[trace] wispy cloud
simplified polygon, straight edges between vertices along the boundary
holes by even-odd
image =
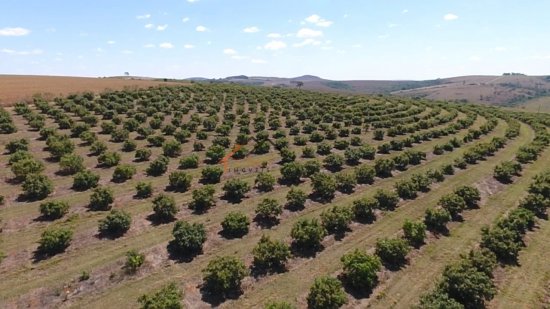
[[[198,32],[204,32],[209,31],[207,30],[209,29],[204,26],[200,25],[198,26],[197,26],[195,30]]]
[[[154,24],[148,23],[150,24],[146,24],[144,27],[148,29],[150,29],[154,27]]]
[[[252,59],[251,62],[255,64],[264,64],[268,62],[262,59]]]
[[[310,45],[312,45],[316,46],[321,44],[321,42],[317,40],[309,38],[310,39],[306,39],[299,43],[293,44],[294,47],[302,47]]]
[[[266,36],[269,38],[281,38],[282,36],[281,34],[277,33],[270,33]]]
[[[107,41],[107,44],[111,45],[116,44],[116,41],[112,40],[108,40],[110,41]]]
[[[323,32],[321,31],[311,29],[307,28],[302,28],[296,33],[296,37],[301,38],[314,38],[323,36]]]
[[[194,3],[200,1],[198,0],[187,0],[188,3]]]
[[[403,9],[401,13],[404,14],[406,14],[410,11],[407,9]]]
[[[231,48],[225,48],[223,51],[224,54],[229,55],[236,55],[237,53],[237,51]]]
[[[139,15],[135,17],[138,19],[149,19],[151,16],[151,14],[143,14],[145,15]]]
[[[25,28],[19,27],[8,27],[0,29],[0,36],[23,36],[28,35],[31,31]]]
[[[273,40],[264,45],[264,49],[271,50],[277,50],[285,48],[287,45],[285,42],[277,40]]]
[[[260,31],[260,29],[259,28],[255,26],[250,26],[252,27],[247,27],[243,29],[243,32],[248,33],[256,33]]]
[[[43,54],[43,50],[39,49],[28,50],[18,51],[10,49],[4,48],[2,49],[0,49],[0,52],[11,55],[25,56],[34,55],[39,55]]]
[[[129,50],[122,50],[121,53],[126,54],[133,54],[133,51]]]
[[[167,29],[168,25],[166,24],[162,25],[158,25],[156,28],[157,31],[163,31]]]
[[[190,44],[185,44],[184,47],[186,49],[191,49],[195,47],[194,45]]]
[[[458,19],[458,16],[452,13],[448,13],[443,16],[443,19],[446,21],[452,21]]]
[[[328,27],[332,25],[333,23],[333,22],[322,18],[318,15],[317,14],[313,14],[305,19],[306,22],[314,24],[317,26],[322,27]]]
[[[182,17],[182,22],[185,23],[189,21],[191,19],[188,17],[184,17],[183,19]]]
[[[150,44],[145,44],[144,47],[147,48],[153,48],[156,46],[154,44],[148,43]]]
[[[174,45],[172,43],[168,42],[166,42],[159,44],[160,49],[161,48],[168,49],[174,48]]]

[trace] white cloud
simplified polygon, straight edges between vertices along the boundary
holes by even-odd
[[[196,27],[196,31],[199,32],[203,32],[208,31],[208,28],[205,27],[201,25],[200,25]]]
[[[101,53],[105,51],[103,49],[99,47],[100,48],[98,48],[95,50],[99,53]]]
[[[111,45],[116,44],[116,41],[112,40],[108,40],[110,41],[107,41],[107,44]]]
[[[4,48],[2,49],[0,49],[0,52],[12,55],[26,56],[31,55],[39,55],[43,54],[43,50],[39,49],[35,49],[27,51],[18,51],[10,49]]]
[[[301,28],[296,34],[297,37],[300,38],[313,38],[323,36],[323,32],[322,31],[314,30],[307,28]]]
[[[496,47],[493,49],[497,52],[503,52],[507,50],[507,48],[499,46],[497,47]]]
[[[150,29],[154,27],[154,24],[148,23],[150,24],[146,24],[144,27],[148,29]]]
[[[458,19],[458,16],[454,14],[450,13],[449,13],[443,16],[443,20],[450,21]]]
[[[407,9],[403,9],[401,13],[404,14],[406,14],[410,11]]]
[[[187,0],[187,2],[192,3],[198,2],[200,0]]]
[[[145,44],[144,47],[147,48],[153,48],[156,46],[153,44]]]
[[[30,32],[30,30],[24,28],[18,27],[6,27],[8,28],[4,28],[0,29],[0,36],[24,36],[29,34]]]
[[[273,40],[264,45],[264,48],[268,50],[277,50],[285,48],[287,46],[285,42],[277,40]]]
[[[468,60],[472,61],[477,62],[481,61],[481,57],[477,56],[478,55],[474,55],[468,58],[470,59]]]
[[[223,50],[223,53],[227,55],[236,55],[237,53],[238,52],[231,48],[227,48]]]
[[[183,19],[182,17],[182,22],[185,23],[189,21],[191,19],[188,17],[184,17]]]
[[[231,56],[232,59],[239,60],[243,60],[248,58],[247,56],[235,55]]]
[[[264,64],[268,62],[262,59],[252,59],[251,62],[255,64]]]
[[[151,14],[143,14],[145,15],[139,15],[135,17],[138,19],[149,19],[151,16]]]
[[[248,27],[243,29],[243,32],[248,33],[255,33],[260,31],[260,29],[258,27],[254,26],[250,27]]]
[[[306,22],[314,24],[317,26],[322,27],[328,27],[332,25],[334,23],[331,21],[329,21],[322,18],[318,15],[314,14],[305,19]]]
[[[166,24],[162,25],[158,25],[156,28],[157,31],[165,31],[163,30],[167,29],[168,25]]]
[[[266,36],[269,38],[281,38],[282,36],[281,34],[277,33],[270,33]]]
[[[195,47],[194,45],[190,44],[186,44],[185,43],[184,48],[189,49],[191,49]]]
[[[126,54],[133,54],[133,51],[129,50],[122,50],[121,53]]]
[[[293,44],[294,47],[301,47],[309,45],[313,45],[316,46],[321,44],[321,42],[317,40],[309,38],[310,39],[305,39],[305,40],[299,43]]]
[[[389,35],[387,34],[381,34],[383,35],[378,35],[378,38],[381,39],[385,39],[389,37]]]
[[[394,28],[400,26],[397,24],[393,23],[389,23],[388,26],[390,28]]]
[[[159,44],[159,46],[160,48],[169,49],[173,48],[174,46],[173,44],[168,42],[166,42]]]

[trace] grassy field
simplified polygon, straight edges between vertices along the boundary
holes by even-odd
[[[130,164],[136,168],[137,174],[121,184],[110,180],[114,169],[97,166],[97,157],[90,154],[90,147],[77,136],[69,137],[86,168],[100,176],[99,184],[111,188],[114,194],[113,208],[124,210],[132,217],[132,225],[122,237],[107,240],[98,234],[98,221],[106,217],[108,212],[92,210],[88,207],[91,191],[74,191],[72,176],[59,174],[59,162],[51,160],[46,141],[30,125],[30,115],[45,115],[43,127],[58,127],[54,116],[40,112],[39,105],[30,104],[28,114],[17,113],[18,107],[7,108],[18,131],[0,139],[0,148],[16,138],[29,140],[28,153],[46,165],[42,173],[53,181],[55,189],[46,199],[33,201],[24,198],[21,182],[14,180],[7,152],[0,156],[0,190],[6,199],[0,210],[2,225],[0,249],[7,256],[0,264],[0,304],[9,308],[29,307],[34,308],[135,308],[139,296],[153,291],[174,280],[184,292],[183,303],[190,308],[204,308],[219,305],[226,308],[261,308],[267,300],[287,300],[301,308],[306,306],[306,297],[314,278],[323,275],[339,276],[341,269],[340,256],[357,248],[373,254],[376,241],[383,237],[401,236],[404,219],[421,219],[427,209],[436,205],[441,197],[461,185],[474,185],[482,194],[481,208],[465,212],[464,221],[450,223],[450,236],[429,239],[428,243],[411,254],[408,266],[398,271],[383,270],[379,274],[380,282],[369,298],[356,298],[349,293],[347,307],[406,307],[417,301],[420,294],[430,288],[446,264],[468,250],[479,238],[481,227],[492,222],[513,206],[522,195],[532,175],[548,164],[549,154],[545,153],[510,185],[499,185],[493,178],[493,169],[500,163],[513,160],[518,150],[532,142],[536,133],[528,123],[519,122],[519,134],[493,155],[445,177],[443,182],[431,184],[431,190],[411,200],[401,200],[394,211],[377,210],[377,220],[368,224],[353,221],[343,238],[325,237],[322,242],[324,249],[311,257],[294,255],[287,261],[287,271],[264,276],[247,276],[242,283],[242,296],[217,304],[204,297],[201,291],[202,271],[214,257],[229,255],[239,257],[249,268],[254,262],[253,249],[263,235],[291,244],[290,230],[297,221],[306,218],[316,218],[335,205],[350,206],[354,200],[373,195],[377,189],[393,190],[396,183],[455,162],[467,153],[496,138],[504,138],[515,122],[492,109],[389,97],[344,96],[303,91],[227,86],[194,86],[151,88],[147,91],[131,90],[105,93],[90,100],[72,96],[63,100],[44,100],[49,106],[63,112],[75,123],[83,123],[85,116],[101,115],[110,109],[118,109],[119,129],[140,112],[147,118],[138,125],[147,126],[162,111],[162,127],[166,127],[180,116],[176,130],[186,130],[194,121],[206,140],[193,131],[188,141],[181,144],[181,153],[170,160],[166,173],[156,178],[146,174],[150,162],[134,161],[134,151],[122,151],[122,144],[113,141],[110,134],[102,133],[101,124],[111,120],[98,118],[98,125],[89,128],[107,148],[120,154],[120,164]],[[252,189],[239,204],[223,198],[223,185],[231,179],[241,179],[253,186],[257,174],[256,168],[264,164],[275,178],[281,177],[282,155],[273,148],[265,154],[249,154],[245,159],[229,161],[229,170],[214,187],[216,205],[205,213],[196,213],[187,207],[193,199],[193,191],[204,186],[200,179],[202,170],[207,167],[205,150],[195,150],[193,143],[202,142],[206,149],[225,136],[233,144],[244,127],[253,136],[266,131],[276,143],[282,140],[275,135],[285,135],[288,142],[287,149],[297,154],[296,161],[301,163],[311,160],[300,156],[306,146],[315,148],[320,143],[308,140],[313,134],[298,130],[297,137],[306,137],[305,145],[294,144],[293,126],[304,130],[309,126],[316,127],[313,131],[327,136],[325,142],[358,140],[363,144],[381,147],[423,134],[429,137],[412,144],[411,149],[425,153],[426,159],[403,170],[394,170],[391,177],[376,177],[373,184],[357,184],[351,193],[336,192],[333,199],[322,202],[309,195],[304,209],[296,211],[285,208],[274,226],[265,227],[253,221],[247,235],[236,239],[226,239],[221,233],[221,223],[229,212],[237,210],[253,218],[258,204],[265,198],[271,198],[283,204],[291,187],[278,182],[270,193]],[[182,261],[170,255],[167,249],[175,222],[160,224],[151,219],[153,198],[161,193],[168,194],[175,199],[178,209],[175,219],[203,225],[208,236],[201,253],[189,260]],[[62,253],[40,260],[34,259],[42,232],[53,227],[68,227],[74,232],[70,246]],[[185,170],[193,178],[189,189],[184,192],[168,191],[170,173],[178,170],[179,159],[194,153],[199,157],[199,167]],[[61,199],[70,205],[69,212],[61,219],[50,221],[41,218],[40,203]],[[440,155],[432,154],[433,146],[446,144],[455,138],[461,140],[475,130],[482,130],[494,120],[497,124],[479,137]],[[145,255],[145,264],[133,275],[127,274],[123,268],[128,250],[137,250]],[[373,160],[360,159],[360,165],[373,166],[381,159],[397,160],[408,148],[378,152]],[[135,142],[137,149],[151,149],[153,159],[163,155],[163,147],[154,147],[135,132],[130,132],[128,139]],[[152,198],[140,199],[134,197],[136,183],[150,181],[154,189]],[[374,139],[374,127],[379,125],[386,134],[389,128],[411,128],[393,137],[386,135],[382,141]],[[232,124],[226,133],[205,130],[208,119],[216,120],[218,128],[228,123]],[[452,134],[437,133],[468,119],[472,123]],[[313,190],[311,179],[303,177],[298,187],[308,194]],[[538,231],[532,234],[535,254],[544,248]],[[540,288],[544,275],[533,275],[534,284]],[[158,129],[153,132],[169,140],[174,138]],[[355,165],[344,163],[341,170],[352,171]],[[365,122],[350,119],[361,112]],[[344,156],[344,150],[333,148],[331,153]],[[71,129],[58,129],[58,134],[71,134]],[[328,156],[316,154],[315,159],[321,162]],[[526,267],[535,270],[539,265],[526,263]],[[337,134],[332,141],[328,136],[332,130]],[[264,128],[256,129],[258,123],[269,124]],[[246,172],[234,172],[238,168],[251,169]],[[250,141],[246,147],[252,150],[255,142]],[[79,280],[83,273],[90,274],[87,279]],[[323,167],[322,173],[336,174]],[[132,106],[129,111],[120,106],[125,104]],[[346,144],[350,150],[360,147]],[[516,284],[511,273],[510,285]],[[294,125],[284,125],[294,119]]]

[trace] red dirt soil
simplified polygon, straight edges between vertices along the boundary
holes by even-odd
[[[175,82],[169,82],[146,80],[115,78],[98,78],[76,77],[54,76],[10,75],[0,75],[0,105],[5,106],[9,106],[19,101],[32,99],[32,95],[41,94],[51,97],[86,91],[91,91],[95,93],[100,93],[107,89],[114,90],[121,90],[127,87],[134,88],[146,88],[151,86],[164,85],[185,85],[185,83]]]

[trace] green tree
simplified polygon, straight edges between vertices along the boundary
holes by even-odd
[[[247,234],[249,230],[250,219],[242,212],[229,212],[221,223],[223,230],[224,235],[230,237],[234,237],[239,238]]]
[[[302,190],[295,186],[292,186],[286,196],[286,206],[287,208],[292,210],[296,210],[304,208],[304,205],[306,201],[307,197],[306,193]]]
[[[131,250],[126,253],[126,260],[124,268],[130,273],[134,273],[144,264],[145,260],[145,255],[141,253],[140,253],[136,250]]]
[[[192,253],[201,252],[203,244],[207,238],[206,234],[206,230],[203,224],[195,223],[189,223],[185,221],[178,221],[173,228],[172,233],[174,239],[172,243],[174,247],[178,252],[183,253]]]
[[[49,201],[40,204],[40,211],[42,216],[47,219],[52,220],[58,219],[62,217],[67,213],[69,209],[69,205],[67,202],[63,201]]]
[[[216,257],[211,260],[203,271],[204,288],[213,295],[220,295],[224,297],[231,292],[240,290],[241,282],[243,278],[249,274],[243,262],[237,258],[232,256],[223,256],[221,257]]]
[[[446,224],[451,221],[452,218],[450,213],[446,209],[442,208],[430,208],[426,210],[424,221],[426,225],[430,230],[442,232],[446,230]]]
[[[202,169],[201,174],[202,178],[201,178],[204,183],[214,184],[220,182],[221,177],[223,173],[223,169],[221,167],[217,166],[207,166]]]
[[[322,223],[324,227],[329,233],[342,234],[347,230],[349,225],[351,222],[353,214],[350,207],[342,206],[335,206],[323,211],[320,215]]]
[[[406,257],[410,250],[408,243],[404,240],[399,238],[384,238],[378,240],[376,244],[376,254],[384,263],[393,267],[399,267],[403,266],[406,262]]]
[[[17,180],[25,179],[27,175],[32,174],[40,174],[45,168],[44,164],[40,161],[36,159],[29,155],[29,158],[23,158],[11,164],[11,171],[15,176]]]
[[[99,221],[99,231],[101,234],[116,237],[122,236],[123,234],[127,232],[131,225],[132,220],[130,214],[122,210],[114,209],[104,218]]]
[[[382,189],[377,189],[377,190],[374,195],[374,197],[378,202],[379,205],[381,209],[386,210],[394,210],[397,205],[399,201],[399,196],[395,192]]]
[[[167,171],[169,160],[169,158],[161,155],[156,159],[150,163],[150,164],[146,170],[146,173],[151,176],[158,176],[162,175]]]
[[[123,182],[130,179],[136,174],[136,170],[135,166],[128,164],[123,164],[116,167],[113,173],[112,180],[115,182]]]
[[[179,192],[185,192],[191,187],[192,177],[191,175],[183,171],[173,171],[169,176],[169,183],[170,189]]]
[[[360,251],[359,249],[355,249],[355,250],[342,256],[341,261],[343,265],[343,276],[348,284],[353,288],[359,291],[368,291],[374,288],[378,281],[377,272],[381,270],[382,265],[379,258],[376,256],[370,255]]]
[[[88,190],[88,189],[97,187],[99,180],[100,176],[88,170],[84,170],[74,175],[73,180],[73,184],[72,188],[79,191],[83,191]]]
[[[160,194],[153,199],[153,209],[156,219],[160,221],[165,222],[171,221],[175,219],[175,216],[178,211],[174,198],[170,196],[164,194]]]
[[[225,191],[225,197],[230,200],[234,200],[238,201],[242,199],[245,195],[251,189],[249,184],[243,180],[239,179],[229,179],[224,185],[222,189]]]
[[[176,285],[177,284],[173,282],[164,286],[159,290],[154,293],[150,294],[146,294],[139,297],[138,300],[141,306],[141,309],[180,309],[184,308],[181,302],[183,295],[182,290]]]
[[[47,176],[38,174],[31,174],[26,175],[25,179],[22,185],[23,190],[25,195],[29,198],[34,199],[43,199],[53,192],[54,187],[52,182]]]
[[[352,206],[352,211],[356,220],[366,222],[373,222],[376,218],[375,213],[375,209],[379,208],[379,204],[377,200],[371,197],[365,197],[353,201]]]
[[[287,261],[291,255],[289,246],[281,241],[271,240],[268,236],[262,235],[262,236],[258,243],[254,248],[252,252],[254,258],[253,263],[255,267],[264,271],[279,271],[284,269]]]
[[[326,276],[316,278],[311,288],[307,297],[308,308],[313,309],[337,309],[347,303],[347,297],[343,289],[341,282],[335,278]]]
[[[311,249],[316,250],[321,246],[321,242],[327,233],[325,228],[321,225],[317,219],[299,219],[293,226],[291,232],[291,236],[296,247],[303,249]]]
[[[375,168],[376,175],[383,178],[390,177],[392,176],[392,171],[395,167],[393,160],[380,158],[382,159],[376,159],[374,168]]]
[[[147,198],[151,196],[153,192],[153,190],[152,183],[148,182],[138,182],[135,188],[136,188],[136,197],[141,198]]]
[[[83,159],[81,156],[74,154],[66,154],[61,157],[61,158],[59,163],[61,168],[61,172],[68,175],[71,175],[81,171],[84,169]]]
[[[303,165],[297,162],[291,162],[289,163],[285,163],[282,167],[280,171],[281,171],[281,181],[285,183],[295,184],[300,182],[300,178],[302,177],[304,173],[304,169]]]
[[[274,186],[276,182],[276,180],[274,176],[266,172],[260,172],[256,177],[255,181],[255,185],[258,190],[262,192],[265,192],[272,191]]]
[[[64,228],[51,228],[47,229],[42,233],[41,238],[39,242],[38,252],[42,254],[49,255],[54,255],[62,252],[69,246],[72,239],[73,233],[70,229]]]
[[[217,145],[212,145],[206,152],[206,158],[208,159],[208,163],[212,164],[216,164],[220,162],[220,161],[225,155],[225,149],[223,146]]]
[[[336,181],[332,175],[325,173],[317,173],[312,177],[312,181],[313,193],[320,198],[324,200],[331,200],[334,196],[336,189]]]
[[[207,210],[215,205],[214,192],[215,194],[215,187],[212,185],[204,185],[197,189],[193,190],[192,195],[192,200],[190,204],[189,203],[189,208],[197,212],[202,212]]]
[[[424,222],[418,221],[414,222],[407,219],[404,223],[403,226],[404,238],[408,241],[410,245],[415,246],[419,246],[424,243],[426,236],[426,226]]]

